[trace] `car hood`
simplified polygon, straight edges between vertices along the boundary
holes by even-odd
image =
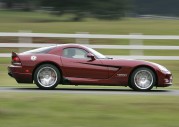
[[[158,69],[158,65],[160,65],[152,62],[142,60],[138,60],[124,59],[104,59],[102,60],[101,60],[103,64],[111,66],[121,66],[125,67],[123,66],[128,67],[130,67],[143,66],[141,65],[153,67],[154,69]]]
[[[171,74],[171,72],[165,67],[159,64],[152,62],[141,60],[121,59],[104,59],[106,60],[102,60],[102,63],[105,65],[113,67],[119,67],[134,68],[140,66],[147,66],[152,68],[157,71],[157,70],[168,74]]]

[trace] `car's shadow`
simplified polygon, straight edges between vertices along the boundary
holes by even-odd
[[[26,91],[24,90],[30,91],[28,90],[33,91],[80,91],[95,92],[145,92],[149,93],[156,92],[170,92],[170,90],[163,90],[153,89],[149,91],[135,91],[129,88],[123,89],[115,89],[117,88],[113,89],[109,88],[110,89],[106,88],[58,88],[51,90],[42,90],[38,88],[14,88],[12,89],[18,90],[22,90]]]

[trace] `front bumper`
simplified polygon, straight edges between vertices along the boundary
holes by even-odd
[[[172,85],[173,77],[171,73],[159,72],[158,75],[158,87],[167,87]]]

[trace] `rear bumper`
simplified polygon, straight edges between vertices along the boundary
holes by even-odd
[[[32,75],[31,73],[25,73],[25,72],[22,66],[17,66],[12,65],[8,66],[8,75],[11,77],[15,78],[18,83],[32,83],[33,82]]]
[[[11,72],[8,72],[8,75],[11,77],[13,77]]]

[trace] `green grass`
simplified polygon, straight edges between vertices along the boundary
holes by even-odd
[[[38,32],[47,33],[45,32],[54,33],[69,33],[82,32],[86,32],[104,34],[126,34],[133,33],[154,34],[158,34],[163,35],[167,34],[178,35],[179,27],[179,21],[177,20],[160,20],[144,19],[140,19],[124,18],[123,20],[111,21],[100,20],[92,19],[85,19],[84,21],[78,22],[69,22],[63,21],[64,17],[60,17],[44,13],[34,12],[20,12],[12,11],[14,12],[8,11],[0,11],[0,31],[15,32],[19,30],[31,30],[34,32]],[[70,16],[64,16],[67,18]]]
[[[32,23],[37,23],[35,22],[39,23],[44,22],[42,23],[49,22],[56,22],[66,20],[66,18],[70,18],[70,15],[63,17],[65,16],[61,17],[60,17],[46,13],[38,12],[30,12],[14,11],[7,11],[1,10],[0,13],[0,18],[1,16],[0,22],[3,23],[13,23],[11,22],[16,23],[27,23],[31,22]]]
[[[5,67],[1,64],[10,64],[11,60],[11,58],[0,58],[0,62],[1,68]]]
[[[37,22],[39,21],[34,22],[30,21],[34,18],[38,17],[40,19],[44,17],[41,17],[46,15],[39,16],[42,14],[36,13],[30,13],[28,12],[24,13],[24,11],[21,15],[21,12],[13,13],[12,12],[5,15],[8,17],[8,23],[5,19],[4,21],[2,16],[0,23],[1,31],[5,32],[5,31],[9,32],[10,31],[15,32],[19,30],[32,30],[33,32],[52,33],[66,33],[85,32],[103,34],[124,34],[135,33],[152,34],[156,34],[163,35],[167,34],[178,35],[179,27],[178,20],[153,20],[147,19],[149,20],[143,19],[125,19],[117,21],[108,21],[100,20],[102,21],[95,20],[91,20],[79,22],[62,22],[64,21],[58,22]],[[28,17],[26,22],[25,20],[24,22],[24,17]],[[49,19],[48,15],[45,16]],[[16,19],[19,21],[14,21]],[[0,12],[3,13],[5,12]],[[55,18],[57,17],[52,17]]]
[[[120,126],[131,127],[178,127],[179,121],[178,122],[179,117],[178,113],[179,107],[178,96],[153,96],[113,95],[90,95],[72,94],[48,93],[43,93],[4,93],[0,93],[0,119],[1,127],[32,127],[36,126],[51,127],[101,127],[118,127]]]

